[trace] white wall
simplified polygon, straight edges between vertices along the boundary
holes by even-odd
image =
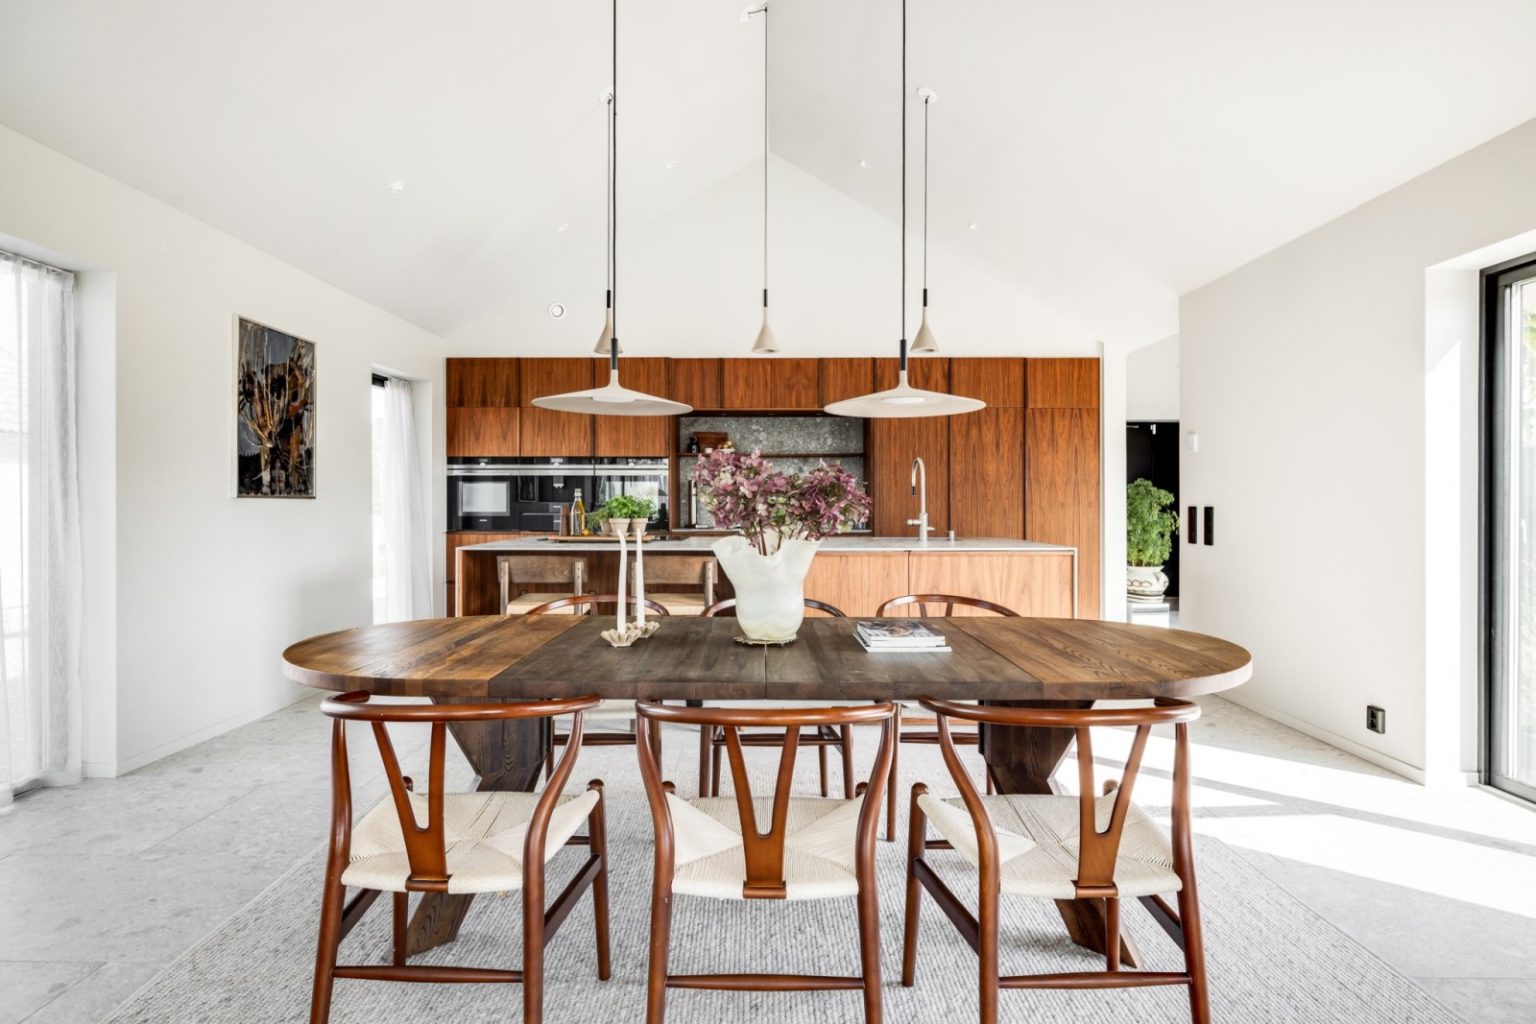
[[[85,681],[87,770],[96,775],[125,771],[279,707],[303,694],[279,674],[279,655],[286,645],[307,635],[371,621],[369,370],[379,366],[419,381],[423,449],[431,495],[442,493],[440,416],[443,345],[441,340],[8,129],[0,128],[0,231],[58,254],[71,269],[87,269],[80,353],[83,498],[87,584]],[[316,342],[318,366],[317,500],[233,499],[233,330],[241,314]],[[441,502],[431,500],[433,526],[442,527]]]
[[[1200,432],[1200,452],[1181,459],[1184,502],[1216,507],[1217,545],[1185,546],[1181,554],[1181,612],[1186,626],[1242,642],[1255,653],[1256,676],[1234,698],[1416,778],[1453,778],[1470,768],[1475,663],[1467,647],[1472,638],[1475,507],[1466,490],[1475,479],[1476,332],[1466,279],[1426,283],[1441,265],[1536,228],[1536,195],[1528,170],[1536,163],[1536,121],[1461,156],[1183,298],[1180,310],[1182,428]],[[1387,707],[1389,730],[1380,736],[1363,728],[1366,703]]]
[[[1179,337],[1175,335],[1130,352],[1127,358],[1126,418],[1131,421],[1178,421],[1180,417],[1179,384]]]

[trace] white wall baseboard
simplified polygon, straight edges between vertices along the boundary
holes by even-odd
[[[1423,767],[1412,765],[1311,723],[1277,710],[1262,703],[1247,699],[1237,691],[1229,691],[1219,694],[1222,698],[1262,715],[1299,732],[1320,740],[1421,785],[1429,784],[1430,778]]]
[[[315,695],[313,690],[297,690],[286,700],[272,706],[252,709],[154,747],[117,762],[86,762],[82,764],[82,775],[87,778],[114,778],[128,774],[149,764],[250,723]]]

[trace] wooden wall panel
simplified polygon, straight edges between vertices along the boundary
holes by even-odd
[[[742,358],[723,360],[722,384],[724,408],[730,410],[820,410],[820,361],[815,359]]]
[[[930,524],[936,534],[944,534],[949,528],[949,425],[946,416],[904,419],[873,419],[868,421],[868,448],[866,463],[874,509],[872,527],[876,536],[915,536],[917,527],[907,526],[905,520],[918,517],[918,497],[911,494],[910,471],[913,457],[924,458],[928,480],[928,507]]]
[[[821,552],[814,558],[806,581],[805,596],[831,604],[852,617],[873,617],[882,601],[908,592],[908,556],[907,552],[851,553]]]
[[[1007,607],[1021,615],[1047,617],[1072,617],[1071,557],[1065,553],[1039,552],[986,552],[970,553],[912,552],[909,565],[909,583],[912,593],[953,593],[959,596],[979,597]],[[979,614],[983,612],[957,608],[956,615]]]
[[[981,399],[990,407],[1020,407],[1024,405],[1025,360],[1016,358],[952,358],[950,362],[949,393]]]
[[[1086,618],[1101,617],[1099,581],[1101,536],[1099,469],[1100,465],[1099,410],[1046,408],[1026,410],[1025,433],[1026,450],[1025,533],[1031,540],[1075,546],[1079,552],[1079,615]]]
[[[1076,358],[1042,359],[1026,359],[1026,403],[1029,408],[1100,408],[1100,361],[1096,358]]]
[[[582,358],[525,358],[520,361],[519,382],[519,406],[530,406],[533,399],[561,393],[584,390],[594,387],[594,364],[597,360]]]
[[[594,416],[594,454],[600,457],[644,456],[671,457],[675,446],[676,418],[667,416],[628,417],[624,416]],[[667,359],[620,357],[621,382],[625,387],[657,396],[668,397]],[[607,360],[594,361],[595,387],[607,382],[608,372]]]
[[[829,358],[821,360],[821,404],[824,405],[868,394],[873,390],[873,360],[869,358]]]
[[[665,395],[673,400],[687,404],[701,411],[717,411],[724,407],[722,393],[722,359],[668,359],[668,387]]]
[[[487,407],[458,408],[450,406],[446,411],[446,456],[498,456],[513,457],[521,455],[519,410],[515,408]]]
[[[519,409],[520,454],[524,456],[589,458],[594,454],[593,421],[596,417],[531,407]]]
[[[446,361],[446,404],[449,408],[460,407],[511,407],[518,405],[519,387],[519,360],[512,358],[451,358]]]
[[[949,359],[929,356],[916,356],[909,359],[909,383],[916,388],[941,392],[949,392]],[[875,358],[875,390],[885,390],[896,387],[898,380],[899,360],[894,358]]]
[[[978,412],[947,418],[950,435],[950,527],[961,537],[1024,538],[1025,534],[1024,495],[1024,409],[992,405]],[[1018,380],[1022,386],[1022,364]]]

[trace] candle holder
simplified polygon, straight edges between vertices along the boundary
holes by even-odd
[[[648,627],[632,622],[622,628],[609,629],[601,632],[600,636],[612,646],[618,648],[623,648],[631,646],[637,641],[653,633],[658,624],[652,622]]]

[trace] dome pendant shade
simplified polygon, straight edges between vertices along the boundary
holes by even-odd
[[[768,312],[765,306],[763,313],[762,325],[757,335],[751,350],[755,354],[774,354],[780,352],[780,347],[768,319]]]
[[[606,309],[604,326],[599,339],[593,350],[594,354],[601,355],[609,355],[613,340],[614,330],[613,312],[611,305]],[[622,347],[618,351],[622,355]]]
[[[928,311],[926,305],[922,309],[920,326],[909,351],[913,354],[930,354],[939,352],[939,348],[928,322]]]
[[[600,388],[536,398],[531,402],[536,407],[564,412],[594,415],[638,416],[668,416],[683,415],[693,411],[691,406],[623,387],[619,381],[619,371],[615,355],[608,384]],[[616,338],[610,352],[617,353]]]
[[[953,415],[975,412],[985,407],[985,403],[977,399],[918,389],[910,386],[906,368],[899,371],[897,387],[829,404],[824,411],[831,415],[866,418],[912,418]]]

